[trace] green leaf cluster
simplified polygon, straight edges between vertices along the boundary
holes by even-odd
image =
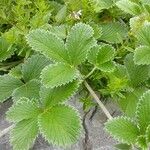
[[[149,140],[149,124],[150,116],[149,118],[150,105],[150,92],[149,90],[143,94],[139,100],[136,109],[135,114],[136,114],[134,119],[122,116],[123,117],[118,117],[108,121],[105,125],[106,130],[113,136],[118,140],[123,143],[139,146],[137,147],[144,149],[148,149],[150,141]]]

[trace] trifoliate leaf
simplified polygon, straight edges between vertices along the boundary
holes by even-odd
[[[27,36],[27,41],[29,45],[33,48],[33,50],[39,51],[40,52],[54,61],[59,62],[66,62],[67,59],[68,61],[68,55],[66,50],[65,47],[63,40],[62,40],[55,35],[48,31],[40,29],[36,29],[38,30],[34,30],[30,32]]]
[[[137,113],[136,115],[138,123],[138,125],[140,129],[141,133],[145,133],[146,129],[148,126],[150,122],[150,114],[149,116],[150,112],[150,91],[147,91],[147,92],[143,94],[143,95],[140,99],[138,103],[136,113]]]
[[[14,101],[18,101],[21,97],[25,97],[30,99],[35,98],[33,99],[38,99],[39,97],[40,86],[40,82],[37,80],[32,80],[24,84],[18,88],[14,90],[13,95],[13,99]]]
[[[123,24],[116,22],[108,22],[110,23],[105,23],[101,24],[102,30],[102,37],[101,35],[100,39],[106,41],[110,43],[121,43],[127,36],[128,31],[126,26]]]
[[[4,76],[0,76],[0,86],[1,84],[0,91],[0,102],[2,102],[6,100],[6,99],[10,97],[14,90],[19,87],[23,84],[20,80],[15,78],[8,75],[2,75]]]
[[[42,83],[47,87],[53,88],[56,87],[67,84],[68,83],[79,77],[79,73],[77,69],[66,64],[59,63],[57,64],[52,64],[44,68],[41,75]]]
[[[131,144],[135,143],[137,138],[139,134],[139,130],[136,125],[135,125],[133,121],[132,122],[129,118],[123,117],[118,117],[114,119],[108,121],[105,125],[106,130],[115,138],[121,142],[129,144]]]
[[[83,61],[85,60],[88,52],[91,48],[92,47],[96,44],[96,41],[92,38],[94,34],[93,28],[88,25],[81,23],[79,23],[72,27],[72,28],[67,38],[66,47],[67,47],[70,60],[70,64],[74,65],[78,65]]]
[[[116,5],[123,11],[132,15],[137,15],[141,13],[141,10],[139,5],[129,0],[121,0],[117,2]]]
[[[39,79],[40,75],[41,72],[43,68],[49,64],[50,64],[50,61],[42,55],[37,54],[37,55],[30,56],[32,57],[30,58],[22,65],[22,70],[23,78],[26,82],[27,81],[34,79]]]
[[[146,23],[148,22],[144,23],[143,27],[138,31],[137,36],[138,39],[141,44],[144,45],[150,46],[150,23]]]
[[[144,66],[146,65],[142,66],[136,65],[133,60],[133,54],[129,54],[125,59],[125,66],[126,66],[129,77],[130,82],[131,86],[134,86],[135,87],[139,85],[148,79],[148,66]]]
[[[31,148],[38,133],[38,130],[37,119],[28,119],[26,120],[22,120],[21,122],[17,123],[15,127],[12,130],[10,134],[10,142],[13,146],[13,149],[16,150],[29,150],[29,148]]]
[[[138,65],[149,65],[150,63],[150,47],[146,46],[141,46],[137,48],[136,49],[134,55],[134,62]]]
[[[10,121],[14,122],[18,122],[25,119],[35,118],[39,115],[40,111],[36,104],[35,103],[28,99],[28,101],[24,101],[23,99],[20,99],[17,103],[13,104],[13,106],[9,108],[8,112],[7,113],[7,119]]]
[[[14,49],[12,47],[4,38],[0,37],[0,62],[6,60],[6,59],[12,57],[10,56],[14,53]]]
[[[75,81],[71,82],[65,85],[59,86],[61,87],[56,87],[52,89],[53,88],[47,88],[43,86],[41,89],[40,94],[41,100],[45,107],[53,106],[59,103],[61,103],[65,101],[75,94],[75,93],[77,90],[79,86],[79,82],[78,81]]]
[[[50,142],[59,146],[63,146],[64,147],[72,144],[78,140],[81,128],[81,126],[80,117],[79,117],[77,112],[71,107],[64,105],[57,105],[53,107],[52,107],[47,110],[42,114],[39,117],[39,123],[40,131],[45,138]]]
[[[101,46],[97,55],[97,65],[103,64],[114,59],[115,51],[115,50],[112,46],[108,45],[105,45]]]

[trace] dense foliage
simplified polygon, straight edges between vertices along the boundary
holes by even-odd
[[[7,112],[7,119],[14,124],[13,128],[10,132],[10,141],[14,150],[28,150],[34,143],[34,142],[39,133],[49,142],[60,147],[66,147],[75,143],[79,139],[82,128],[80,115],[76,109],[68,104],[68,100],[78,92],[80,96],[79,101],[83,103],[84,112],[98,104],[104,112],[108,119],[105,125],[105,129],[116,139],[122,144],[116,145],[120,149],[125,148],[129,150],[135,147],[144,150],[148,150],[150,141],[150,69],[150,0],[58,0],[54,1],[50,0],[0,0],[0,6],[0,83],[0,102],[2,103],[7,100],[13,99],[13,104]],[[101,99],[112,99],[113,103],[117,103],[122,112],[122,116],[113,118],[100,100],[99,100],[94,91],[100,95]]]

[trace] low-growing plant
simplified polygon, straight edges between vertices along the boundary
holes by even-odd
[[[0,10],[4,13],[0,18],[2,21],[1,25],[0,54],[1,70],[6,71],[6,74],[0,76],[0,102],[4,102],[10,98],[13,100],[13,104],[6,113],[6,119],[13,124],[10,128],[10,142],[15,150],[27,150],[32,147],[36,138],[40,134],[50,143],[65,148],[75,143],[79,138],[82,131],[82,119],[77,109],[69,104],[68,100],[72,98],[76,93],[80,93],[78,98],[83,105],[84,112],[88,112],[93,106],[99,106],[108,119],[105,128],[114,138],[118,140],[121,144],[116,145],[116,149],[124,149],[128,150],[136,148],[144,150],[148,150],[150,141],[149,131],[150,121],[149,113],[150,109],[150,73],[149,69],[150,61],[150,25],[149,21],[150,11],[149,12],[150,5],[149,1],[143,0],[109,0],[108,2],[103,0],[86,0],[76,1],[72,0],[44,1],[38,1],[34,3],[30,1],[20,1],[7,3],[8,8],[3,6]],[[103,99],[111,99],[116,102],[124,115],[115,118],[110,114],[109,110],[105,107]],[[7,14],[7,10],[12,5],[14,6],[9,10],[10,14]],[[0,136],[5,135],[5,131],[0,134]],[[20,28],[24,30],[18,33]],[[16,35],[12,36],[12,30]],[[100,95],[101,99],[96,94]]]

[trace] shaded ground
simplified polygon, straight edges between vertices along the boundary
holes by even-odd
[[[76,99],[72,99],[70,103],[72,105],[76,107],[79,111],[82,117],[84,129],[81,136],[80,140],[74,145],[70,148],[64,149],[60,148],[56,148],[50,145],[39,135],[32,149],[30,150],[114,150],[114,149],[113,145],[116,144],[116,140],[115,142],[103,129],[103,123],[106,122],[106,118],[102,112],[101,113],[100,109],[96,108],[91,109],[88,113],[85,114],[82,110],[82,104],[77,101]],[[8,101],[0,105],[0,130],[2,130],[8,127],[10,125],[9,124],[5,119],[5,113],[11,105],[13,103],[10,101]],[[9,136],[8,134],[0,138],[0,150],[12,150],[12,149],[9,143]],[[118,112],[114,111],[116,110],[116,107],[113,105],[109,103],[108,105],[107,103],[107,108],[109,108],[110,112],[114,115],[118,115]]]

